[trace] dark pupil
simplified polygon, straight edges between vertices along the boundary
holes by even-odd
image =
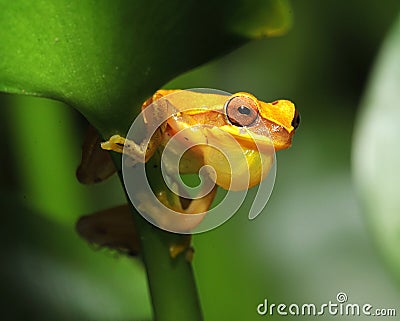
[[[239,106],[238,108],[238,112],[241,114],[249,115],[250,113],[250,109],[248,107],[241,105],[243,106]]]

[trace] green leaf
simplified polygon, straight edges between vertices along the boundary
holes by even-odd
[[[400,151],[399,147],[400,135],[399,127],[400,111],[399,105],[400,99],[400,16],[384,43],[377,61],[365,96],[363,101],[361,114],[356,127],[353,151],[353,164],[354,176],[360,197],[379,247],[400,281],[400,212],[399,177]]]
[[[140,109],[141,103],[169,80],[183,72],[230,51],[247,42],[250,38],[284,33],[290,23],[290,10],[285,0],[275,0],[193,1],[171,1],[86,0],[78,1],[64,0],[44,1],[18,0],[14,1],[0,0],[0,90],[7,92],[48,97],[56,99],[76,108],[105,136],[118,132],[125,133]],[[179,236],[158,230],[138,215],[134,215],[142,243],[142,252],[148,276],[155,320],[202,320],[191,264],[182,255],[172,260],[167,249]],[[171,296],[174,291],[180,294]]]
[[[14,1],[0,0],[0,90],[5,92],[43,96],[58,99],[76,108],[85,115],[87,119],[105,135],[128,129],[142,102],[165,83],[183,72],[206,62],[243,44],[253,37],[283,33],[290,24],[290,10],[286,0],[250,1],[241,0],[229,1],[166,1],[92,0],[74,1],[18,0]]]

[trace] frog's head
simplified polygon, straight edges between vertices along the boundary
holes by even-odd
[[[294,133],[300,122],[300,117],[293,103],[287,100],[277,100],[271,103],[267,103],[259,100],[249,93],[240,92],[229,97],[224,106],[224,111],[226,116],[227,124],[220,128],[233,135],[239,140],[251,140],[256,139],[259,143],[265,141],[272,141],[275,150],[280,150],[290,147]],[[248,134],[248,130],[253,138]]]
[[[186,108],[176,108],[179,112],[175,114],[167,121],[171,131],[169,138],[185,128],[185,135],[179,135],[178,141],[187,146],[197,146],[193,149],[199,157],[189,157],[188,168],[192,169],[194,163],[193,159],[197,159],[203,164],[210,165],[217,174],[216,183],[223,188],[231,190],[243,190],[257,184],[265,178],[273,163],[275,150],[280,150],[290,147],[295,130],[299,124],[300,118],[293,103],[287,100],[278,100],[271,103],[267,103],[259,100],[250,94],[241,92],[228,96],[217,94],[206,94],[187,91],[179,95],[168,97],[168,102],[174,106],[185,106]]]

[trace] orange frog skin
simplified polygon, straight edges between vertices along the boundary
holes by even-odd
[[[204,197],[196,199],[185,199],[171,193],[168,189],[155,192],[159,201],[175,211],[187,214],[195,214],[208,211],[216,193],[216,185],[229,190],[244,190],[256,185],[266,177],[273,162],[274,151],[285,149],[291,146],[294,133],[300,122],[300,117],[293,103],[287,100],[278,100],[271,102],[261,101],[249,93],[239,92],[229,96],[217,93],[208,93],[184,90],[160,90],[142,104],[142,110],[152,109],[144,118],[145,124],[161,118],[165,120],[146,141],[137,142],[115,134],[100,145],[102,149],[126,154],[135,163],[148,161],[158,149],[163,150],[170,140],[180,131],[190,128],[179,142],[183,144],[198,144],[183,154],[179,164],[180,174],[195,173],[204,165],[209,165],[216,171],[215,188]],[[78,224],[78,232],[90,242],[118,249],[124,246],[124,252],[137,253],[139,244],[133,234],[126,238],[127,233],[113,232],[119,229],[99,228],[106,222],[105,217],[122,222],[115,222],[115,226],[130,226],[130,214],[114,215],[109,210],[102,212],[101,216],[94,214]],[[84,149],[79,178],[82,182],[96,182],[110,175],[110,166],[106,167],[106,173],[97,173],[94,167],[104,163],[104,157],[95,156],[94,148]],[[189,242],[185,244],[170,244],[171,256],[175,256],[189,248]],[[217,148],[231,151],[231,159],[227,160]],[[108,231],[106,236],[97,234],[97,230]],[[130,213],[126,205],[125,209],[119,208],[119,212]],[[93,146],[99,142],[97,137],[92,145],[86,142],[85,146]],[[148,203],[143,198],[143,207]],[[133,238],[134,245],[129,245]],[[94,159],[96,164],[92,165]],[[86,166],[90,171],[85,170]]]
[[[143,110],[152,104],[160,102],[148,118],[153,118],[161,117],[166,110],[173,108],[175,112],[165,121],[153,135],[150,140],[139,144],[117,135],[112,136],[109,140],[100,146],[104,149],[124,153],[137,162],[147,161],[159,147],[163,148],[176,133],[184,129],[197,127],[185,135],[186,142],[182,140],[182,144],[189,144],[194,142],[199,145],[193,148],[183,156],[180,166],[182,173],[196,173],[201,166],[210,165],[217,172],[216,185],[228,190],[242,190],[255,186],[265,177],[269,170],[270,160],[265,150],[282,150],[291,146],[293,136],[300,120],[299,115],[293,103],[287,100],[277,100],[271,103],[267,103],[259,100],[249,93],[241,92],[228,96],[219,94],[177,90],[159,90],[141,106]],[[214,146],[236,151],[245,157],[247,162],[237,163],[235,169],[235,176],[240,177],[250,172],[250,180],[248,184],[232,184],[232,173],[226,159],[215,148],[209,147],[210,143]],[[231,140],[226,139],[228,133],[240,145],[241,149],[236,148]]]

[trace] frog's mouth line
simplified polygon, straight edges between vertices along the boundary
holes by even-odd
[[[289,147],[291,144],[293,133],[289,133],[285,131],[285,137],[282,137],[282,128],[280,132],[279,137],[275,137],[272,131],[268,136],[255,133],[249,129],[244,127],[223,126],[219,128],[229,134],[233,136],[242,145],[253,149],[257,149],[263,152],[267,151],[271,152],[271,149],[278,150]]]
[[[271,136],[268,136],[257,134],[245,127],[238,127],[230,125],[218,126],[214,126],[206,124],[204,125],[199,124],[199,125],[190,126],[190,125],[181,123],[180,130],[186,130],[192,127],[197,127],[199,126],[208,128],[209,130],[205,136],[209,135],[213,135],[215,137],[219,137],[220,141],[224,140],[224,136],[221,132],[231,136],[235,140],[243,147],[262,151],[262,152],[269,151],[269,152],[274,149],[274,144]],[[172,137],[177,133],[176,129],[172,131]],[[185,138],[188,140],[194,140],[187,137]],[[186,136],[190,136],[190,132],[187,133]]]
[[[271,138],[267,136],[257,134],[244,127],[236,128],[232,126],[223,126],[219,128],[228,134],[233,136],[241,145],[246,145],[247,147],[251,146],[253,150],[254,149],[273,148],[273,143]]]

